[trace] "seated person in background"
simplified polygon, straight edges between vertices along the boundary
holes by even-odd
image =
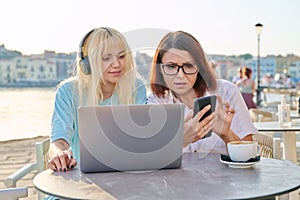
[[[168,103],[166,104],[182,103],[186,105],[184,127],[184,146],[186,151],[213,152],[227,154],[226,142],[240,140],[252,140],[252,134],[255,134],[257,131],[250,119],[249,113],[238,88],[232,83],[228,81],[220,79],[216,79],[205,57],[205,54],[199,42],[191,34],[181,31],[171,32],[164,36],[160,42],[155,53],[150,73],[150,81],[152,93],[148,97],[147,103],[150,104]],[[200,122],[198,121],[209,108],[209,105],[202,109],[193,119],[193,104],[195,98],[209,95],[215,93],[218,97],[216,111]],[[211,137],[203,138],[211,129],[213,133]]]
[[[48,163],[49,168],[55,171],[66,171],[76,166],[79,159],[79,140],[78,131],[77,110],[79,106],[90,105],[132,104],[146,104],[146,88],[142,81],[138,79],[132,53],[123,35],[114,29],[101,27],[91,31],[84,37],[80,43],[80,47],[77,60],[77,72],[76,76],[70,78],[59,85],[56,95],[54,110],[52,118],[50,154],[50,160]]]

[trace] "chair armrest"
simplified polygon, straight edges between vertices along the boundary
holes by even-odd
[[[272,113],[272,121],[278,121],[278,113],[274,112],[270,112]]]
[[[18,199],[22,197],[27,197],[28,195],[28,188],[26,187],[22,187],[18,188],[12,188],[0,189],[0,195],[2,200],[13,200]]]
[[[16,187],[16,182],[26,175],[32,171],[36,169],[36,165],[38,164],[34,163],[30,163],[28,164],[27,164],[15,172],[11,175],[7,177],[4,181],[4,185],[9,188],[10,187]]]

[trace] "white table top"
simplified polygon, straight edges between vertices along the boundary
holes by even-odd
[[[300,118],[300,112],[299,114],[298,110],[291,110],[290,112],[290,116],[293,120],[293,118],[296,119]]]
[[[278,195],[290,192],[300,187],[300,167],[287,160],[268,159],[264,158],[252,168],[244,169],[236,169],[228,167],[226,164],[220,162],[220,154],[209,154],[200,158],[198,153],[188,153],[183,155],[183,160],[182,167],[178,169],[170,169],[149,171],[129,172],[89,173],[83,173],[77,167],[72,170],[65,173],[61,172],[53,172],[49,170],[40,173],[34,178],[33,183],[38,189],[51,195],[75,199],[101,199],[101,197],[108,199],[115,197],[118,199],[252,199],[271,196]]]
[[[300,125],[294,125],[287,127],[280,126],[280,123],[276,121],[271,121],[273,122],[254,122],[254,126],[256,127],[258,131],[289,131],[291,132],[300,131]]]

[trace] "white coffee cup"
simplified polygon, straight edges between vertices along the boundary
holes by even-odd
[[[232,161],[237,161],[235,162],[242,161],[246,161],[259,155],[260,151],[260,148],[257,142],[255,141],[234,141],[227,143],[227,147],[229,156]]]

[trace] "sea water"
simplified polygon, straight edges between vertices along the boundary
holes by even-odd
[[[39,136],[46,136],[50,134],[50,127],[52,114],[53,110],[55,93],[55,88],[0,88],[0,141],[10,140],[12,139],[29,138]]]
[[[10,140],[12,139],[29,138],[39,136],[46,136],[50,134],[51,119],[53,110],[55,94],[56,91],[55,88],[0,88],[0,141]],[[276,101],[280,101],[281,96],[274,94],[267,94],[267,99],[271,102]]]

